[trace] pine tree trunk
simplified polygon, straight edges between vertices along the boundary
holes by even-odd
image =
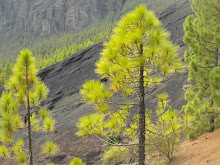
[[[28,106],[28,133],[29,143],[29,147],[30,161],[30,165],[33,165],[33,161],[32,148],[32,142],[31,133],[31,129],[30,114],[30,109],[29,100],[29,96],[27,96]]]
[[[145,96],[144,89],[144,76],[143,74],[144,70],[143,66],[140,67],[139,88],[140,95],[139,108],[140,108],[139,111],[139,150],[138,148],[139,155],[138,157],[139,165],[145,165],[145,104],[144,100]],[[141,44],[140,56],[143,56],[143,45]]]
[[[215,116],[213,115],[212,114],[209,120],[210,126],[209,132],[214,132],[215,128]],[[216,62],[215,63],[215,67],[219,66],[218,65],[218,51],[219,53],[218,48],[216,48],[215,58]],[[211,105],[213,106],[213,101],[211,101]]]
[[[210,114],[209,117],[209,123],[210,125],[209,132],[214,132],[215,128],[215,118],[214,114]],[[214,104],[212,98],[211,101],[211,105],[213,108]]]
[[[216,118],[213,116],[211,116],[209,121],[210,123],[210,128],[209,132],[214,132],[215,128],[214,122],[216,121],[214,119]]]
[[[27,86],[28,90],[27,88],[27,94],[26,92],[27,96],[27,102],[28,106],[27,104],[28,108],[27,106],[28,110],[28,131],[29,145],[29,153],[30,161],[30,165],[33,165],[33,160],[32,149],[32,145],[31,130],[31,125],[30,116],[31,118],[30,114],[31,116],[30,112],[30,108],[29,93],[29,89],[28,85],[29,87],[28,76],[28,68],[26,65],[26,80]]]

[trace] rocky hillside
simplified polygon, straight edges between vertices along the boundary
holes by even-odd
[[[57,122],[56,126],[59,131],[51,137],[55,142],[59,144],[61,152],[55,156],[51,158],[44,157],[43,155],[39,155],[39,152],[37,148],[43,141],[35,141],[35,149],[34,154],[38,155],[35,159],[36,164],[45,164],[51,161],[57,164],[65,164],[75,157],[81,157],[88,164],[97,164],[101,150],[100,146],[96,145],[97,141],[92,138],[86,139],[77,137],[75,134],[76,130],[75,125],[78,120],[78,118],[93,111],[92,106],[89,106],[81,101],[81,97],[79,91],[84,82],[90,79],[100,79],[94,72],[94,64],[99,58],[100,53],[103,48],[103,43],[100,42],[79,52],[60,62],[44,69],[39,72],[40,77],[50,89],[49,98],[44,104],[47,105]],[[181,0],[171,6],[157,13],[158,16],[164,25],[171,33],[171,40],[175,43],[180,45],[179,55],[183,58],[183,53],[187,47],[182,41],[183,33],[183,23],[185,19],[192,11],[188,0]],[[165,91],[169,93],[171,100],[171,104],[173,108],[180,109],[185,103],[183,92],[183,86],[186,82],[187,78],[187,72],[175,75],[160,86],[149,93],[146,102],[147,108],[153,108],[155,104],[155,101],[153,96],[159,92]],[[45,6],[40,4],[36,5],[32,0],[22,0],[18,2],[24,1],[31,6],[40,7]],[[54,6],[59,6],[58,0],[54,0],[49,2],[57,5]],[[119,4],[119,0],[115,0],[115,4],[122,5],[125,1]],[[94,2],[98,2],[98,0],[90,0],[91,4]],[[100,19],[101,16],[96,15],[94,18]],[[82,5],[84,1],[76,1]],[[114,10],[114,7],[110,7],[109,10]],[[5,164],[11,163],[4,161]],[[70,1],[66,0],[66,2],[70,3]],[[72,4],[77,0],[73,0]],[[43,4],[47,2],[42,1]],[[59,9],[62,9],[61,5]],[[63,14],[57,14],[60,16]],[[86,14],[82,15],[86,17]]]
[[[10,29],[14,29],[19,28],[32,31],[40,31],[44,35],[48,35],[58,31],[73,30],[78,29],[87,25],[95,22],[104,18],[109,14],[115,12],[123,7],[128,0],[74,0],[20,0],[0,0],[0,32],[4,32]]]

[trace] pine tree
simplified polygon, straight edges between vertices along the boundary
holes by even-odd
[[[8,79],[12,73],[12,66],[10,62],[8,60],[5,66],[3,71],[5,75],[4,79],[5,77],[5,80],[9,80]]]
[[[0,75],[3,71],[3,68],[1,64],[0,65]]]
[[[4,68],[0,68],[3,69],[2,72],[1,74],[0,72],[0,86],[4,86],[4,85],[6,81],[6,79],[7,81],[12,73],[12,66],[10,62],[8,60]]]
[[[188,102],[184,108],[186,112],[194,117],[194,120],[192,120],[192,128],[189,133],[189,136],[192,138],[201,134],[208,131],[212,132],[218,127],[217,122],[219,118],[217,114],[219,110],[220,104],[220,59],[219,61],[220,53],[219,49],[220,47],[220,1],[218,0],[206,1],[208,0],[192,0],[192,8],[195,13],[195,16],[191,15],[187,17],[184,26],[185,33],[184,38],[184,42],[189,45],[189,49],[185,53],[185,61],[187,62],[189,70],[188,79],[190,83],[187,87],[185,97]]]
[[[28,138],[29,140],[28,147],[29,145],[28,156],[30,159],[30,165],[33,165],[32,137],[32,131],[38,131],[42,129],[46,132],[52,132],[54,128],[54,122],[46,109],[42,109],[39,111],[41,120],[38,120],[36,117],[35,108],[40,106],[41,100],[45,100],[49,91],[47,87],[39,79],[36,75],[37,73],[34,57],[31,56],[31,52],[28,50],[22,50],[16,64],[13,68],[13,73],[6,87],[9,91],[3,92],[0,102],[1,118],[2,118],[0,123],[1,129],[1,136],[0,140],[5,145],[1,146],[2,149],[0,152],[1,156],[11,157],[15,154],[15,158],[18,164],[22,164],[26,163],[27,159],[26,153],[23,148],[24,147],[24,143],[22,139],[20,139],[15,142],[14,134],[20,129],[25,126],[24,123],[26,124],[27,122],[28,132]],[[27,112],[20,112],[22,108],[27,110]],[[23,122],[22,118],[22,114],[24,117],[25,122]],[[43,127],[44,128],[40,127],[40,123],[43,123]]]
[[[102,52],[100,60],[96,64],[97,67],[96,72],[103,78],[110,80],[106,85],[98,81],[91,80],[85,83],[81,92],[85,100],[89,103],[95,104],[95,108],[99,114],[89,116],[82,119],[78,125],[78,128],[85,128],[78,132],[78,135],[85,135],[88,133],[93,133],[105,135],[110,135],[117,132],[121,134],[127,124],[127,118],[131,109],[139,109],[138,126],[139,138],[138,147],[138,153],[139,165],[145,165],[145,132],[146,134],[145,123],[146,110],[145,101],[145,92],[160,84],[165,78],[181,68],[181,63],[176,52],[178,48],[171,43],[168,39],[170,35],[163,27],[152,11],[146,10],[146,6],[142,5],[123,17],[114,30],[109,42],[105,42],[105,47]],[[105,125],[103,126],[104,119],[110,121]],[[117,112],[111,113],[113,109]],[[106,131],[107,127],[111,131]]]

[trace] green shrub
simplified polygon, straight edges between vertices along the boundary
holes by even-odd
[[[74,158],[69,165],[86,165],[86,163],[83,163],[81,159],[77,158]]]
[[[108,151],[105,152],[102,158],[102,160],[106,163],[122,163],[120,162],[126,163],[130,163],[130,159],[132,158],[132,155],[129,149],[123,146],[114,146],[110,147]]]

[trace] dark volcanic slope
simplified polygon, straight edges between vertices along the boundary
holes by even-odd
[[[53,65],[40,71],[39,75],[49,88],[50,92],[48,100],[47,99],[48,108],[51,109],[54,116],[60,124],[60,125],[65,125],[65,129],[72,128],[73,124],[73,120],[89,112],[91,108],[81,102],[81,98],[79,92],[83,83],[89,79],[93,79],[97,77],[94,71],[95,68],[94,63],[99,59],[99,55],[103,47],[101,42],[85,49],[64,60],[61,62]],[[61,130],[63,127],[61,126]],[[71,122],[68,121],[71,120]]]
[[[96,79],[100,78],[94,72],[95,67],[94,64],[99,58],[100,53],[103,48],[102,42],[85,49],[58,63],[48,67],[40,71],[39,75],[49,88],[50,92],[49,97],[46,103],[57,122],[56,126],[59,131],[53,136],[53,140],[60,145],[61,153],[51,159],[52,162],[60,164],[66,163],[75,156],[81,157],[88,164],[92,164],[99,159],[100,149],[99,147],[85,139],[75,136],[75,124],[78,120],[79,117],[92,112],[92,106],[87,105],[82,103],[79,91],[84,82],[90,79]],[[182,40],[183,34],[183,29],[182,25],[187,15],[192,14],[192,11],[188,0],[181,0],[158,13],[159,18],[165,26],[171,33],[171,38],[175,43],[181,46],[179,53],[182,58],[186,48]],[[147,100],[147,107],[152,108],[155,103],[153,95],[159,92],[165,91],[170,94],[171,104],[174,108],[181,109],[182,105],[185,103],[182,90],[187,78],[187,73],[175,75],[161,86],[157,88],[148,95]],[[42,156],[37,160],[34,161],[38,164],[44,164],[50,161]]]
[[[193,14],[193,13],[188,0],[180,0],[176,3],[175,3],[167,8],[164,9],[157,14],[162,22],[166,29],[171,32],[171,40],[182,47],[184,47],[184,43],[182,39],[184,34],[183,25],[183,23],[188,15]]]
[[[48,67],[40,71],[39,75],[45,83],[46,83],[50,90],[50,94],[47,103],[52,112],[59,122],[76,119],[80,116],[84,115],[85,113],[90,112],[91,108],[81,102],[81,98],[79,92],[82,84],[89,79],[98,78],[94,71],[95,68],[94,63],[99,59],[99,55],[103,47],[101,42],[85,49],[58,63]],[[183,34],[183,30],[182,26],[183,22],[187,16],[192,13],[188,0],[184,0],[171,6],[167,9],[162,10],[158,15],[160,19],[165,26],[165,28],[171,32],[171,39],[177,44],[181,46],[180,52],[180,56],[183,56],[183,53],[186,48],[182,40]],[[178,99],[183,96],[182,93],[182,86],[183,82],[186,78],[185,74],[179,74],[174,76],[176,77],[168,81],[169,83],[166,88],[168,92],[172,94],[174,99]],[[72,122],[68,122],[64,125],[66,130],[68,126],[72,127]],[[177,105],[178,108],[182,105]],[[173,85],[177,83],[177,86]],[[158,88],[161,89],[161,87]]]

